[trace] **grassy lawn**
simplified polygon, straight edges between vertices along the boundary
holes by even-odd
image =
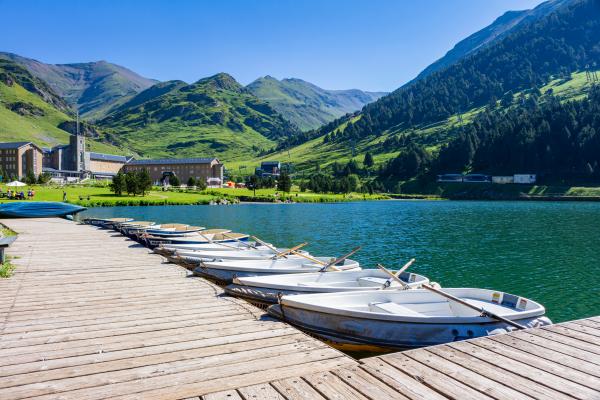
[[[279,192],[275,189],[258,189],[255,196],[253,190],[236,188],[210,189],[203,192],[189,191],[172,191],[152,190],[144,196],[131,196],[127,195],[117,196],[107,187],[101,187],[78,185],[71,185],[63,187],[52,186],[32,185],[35,192],[34,201],[63,201],[63,190],[67,195],[67,202],[88,207],[99,206],[176,205],[185,205],[206,204],[220,199],[266,202],[274,202],[278,199],[282,201],[288,199],[295,202],[334,202],[387,199],[387,196],[355,193],[347,194],[319,194],[307,192],[303,193],[294,188],[289,194]],[[0,185],[3,192],[7,190],[6,185]],[[11,201],[4,198],[0,198],[0,202]],[[23,187],[23,191],[27,193],[28,187]]]
[[[46,186],[34,185],[35,195],[34,200],[39,201],[63,201],[63,190],[67,195],[67,202],[89,207],[94,206],[140,205],[173,205],[196,204],[207,204],[212,200],[217,199],[217,196],[208,194],[196,193],[165,192],[154,190],[148,193],[144,196],[117,196],[107,187],[98,187],[73,185],[62,187]],[[6,187],[2,184],[1,188],[3,192],[6,192]],[[3,198],[0,201],[4,202],[9,201]],[[25,194],[28,187],[24,187]]]

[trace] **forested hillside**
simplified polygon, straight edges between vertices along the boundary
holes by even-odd
[[[525,26],[502,40],[443,70],[398,90],[374,103],[365,106],[360,117],[335,136],[335,140],[356,139],[371,135],[378,135],[387,130],[413,127],[446,119],[455,114],[459,114],[467,110],[493,103],[512,92],[544,85],[554,76],[564,76],[600,62],[600,0],[574,0],[546,18]]]

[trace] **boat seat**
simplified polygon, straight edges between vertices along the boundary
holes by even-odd
[[[366,287],[380,287],[388,280],[384,278],[372,277],[360,277],[362,278],[358,278],[358,282],[359,286]]]
[[[385,313],[397,315],[414,316],[422,317],[422,314],[403,306],[396,303],[390,302],[381,302],[377,303],[375,302],[373,303],[369,303],[369,310],[372,312]]]
[[[298,281],[297,286],[306,287],[316,286],[317,287],[324,287],[335,286],[340,284],[344,284],[347,282],[327,282],[323,283],[317,282],[299,282]]]

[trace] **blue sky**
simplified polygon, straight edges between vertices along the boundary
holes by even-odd
[[[109,0],[97,1],[37,0],[0,0],[2,19],[0,26],[0,51],[8,51],[50,63],[65,63],[105,60],[125,66],[145,76],[161,80],[178,79],[191,82],[218,72],[228,72],[245,85],[260,76],[271,75],[277,78],[295,77],[307,80],[327,89],[359,88],[366,90],[391,91],[411,79],[430,63],[440,57],[458,41],[489,24],[505,11],[532,8],[542,0],[213,0]]]

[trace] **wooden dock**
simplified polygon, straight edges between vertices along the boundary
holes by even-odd
[[[262,311],[240,300],[224,296],[220,288],[200,278],[190,277],[186,270],[171,264],[163,264],[161,258],[116,233],[57,219],[1,221],[21,234],[8,253],[18,268],[11,279],[0,279],[0,399],[212,399],[539,399],[600,399],[600,317],[508,334],[393,354],[356,361],[289,326],[265,316]]]

